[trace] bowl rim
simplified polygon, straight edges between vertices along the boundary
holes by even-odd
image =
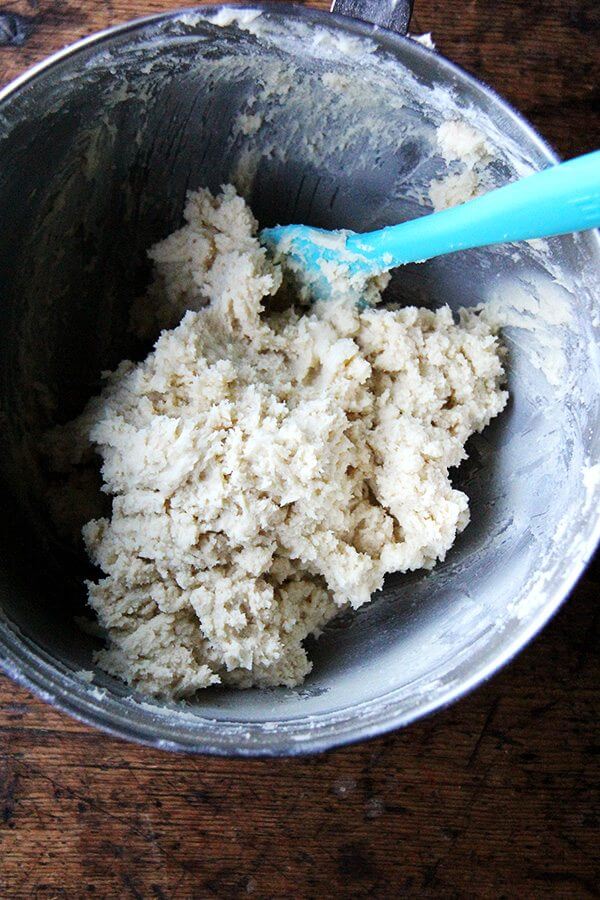
[[[187,753],[235,757],[264,757],[297,756],[326,751],[386,734],[447,706],[469,693],[504,666],[535,637],[566,600],[588,563],[600,539],[600,511],[598,507],[595,523],[561,575],[558,585],[523,631],[468,677],[408,711],[394,713],[394,691],[362,705],[379,705],[369,718],[358,715],[358,706],[315,715],[326,724],[317,726],[304,716],[304,730],[290,736],[281,730],[264,731],[265,739],[245,745],[238,738],[217,742],[200,733],[190,732],[189,739],[158,737],[157,730],[169,731],[162,715],[142,722],[131,720],[109,706],[115,703],[105,690],[85,684],[70,670],[19,633],[18,629],[0,620],[0,669],[39,698],[83,723],[113,736],[154,748]],[[0,106],[23,88],[61,63],[85,50],[124,35],[188,15],[206,19],[222,10],[260,10],[279,20],[291,17],[342,30],[370,39],[390,52],[409,45],[413,54],[426,60],[435,59],[437,70],[458,78],[502,109],[519,127],[550,165],[559,162],[560,158],[551,146],[515,108],[488,85],[436,51],[428,48],[411,38],[346,16],[296,4],[261,0],[261,2],[205,4],[136,18],[91,34],[53,53],[19,75],[0,90]],[[591,232],[590,236],[600,257],[600,240]],[[241,723],[218,722],[220,729],[232,724],[241,731]],[[249,723],[244,727],[261,727],[268,723]],[[199,727],[209,721],[195,716]],[[297,720],[285,720],[286,727]]]

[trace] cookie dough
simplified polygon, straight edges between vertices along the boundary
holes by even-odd
[[[112,497],[112,516],[90,521],[83,530],[87,552],[103,574],[88,586],[89,602],[106,633],[109,645],[97,655],[100,666],[143,692],[162,697],[184,697],[217,682],[238,686],[298,685],[312,668],[302,643],[345,607],[361,607],[381,587],[386,573],[431,567],[444,556],[469,519],[467,496],[452,487],[448,472],[465,458],[464,442],[502,410],[506,401],[499,341],[475,310],[464,310],[456,324],[449,309],[362,309],[341,300],[277,313],[269,300],[280,285],[281,273],[258,242],[255,218],[231,186],[215,198],[205,189],[188,196],[184,227],[150,250],[156,272],[149,294],[134,309],[135,328],[146,335],[165,327],[145,362],[123,362],[77,420],[54,432],[51,442],[55,465],[64,472],[83,463],[91,445],[101,457],[104,491]]]

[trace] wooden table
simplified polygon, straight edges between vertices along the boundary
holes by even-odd
[[[0,897],[97,897],[156,898],[377,896],[382,897],[586,897],[599,895],[597,689],[599,681],[598,578],[588,573],[554,623],[505,671],[457,705],[392,736],[324,756],[282,761],[234,761],[176,756],[131,746],[98,733],[49,708],[4,678],[0,680]],[[412,31],[433,31],[439,50],[487,81],[514,103],[566,157],[598,146],[599,0],[417,0]],[[0,82],[6,81],[53,50],[88,33],[132,17],[180,5],[179,0],[0,0]]]

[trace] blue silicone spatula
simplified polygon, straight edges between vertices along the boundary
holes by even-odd
[[[299,274],[315,300],[332,296],[331,272],[340,267],[349,282],[357,282],[410,262],[419,262],[456,251],[498,243],[553,236],[600,226],[600,151],[596,151],[516,181],[458,206],[373,232],[361,234],[349,231],[329,231],[302,225],[278,226],[261,231],[261,240]]]

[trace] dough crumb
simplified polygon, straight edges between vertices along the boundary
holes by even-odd
[[[80,669],[82,670],[78,670],[73,674],[80,680],[91,684],[94,680],[94,672],[91,670]]]
[[[437,140],[441,154],[446,162],[460,161],[466,164],[475,165],[489,162],[492,158],[489,145],[484,134],[474,127],[466,122],[457,120],[447,120],[440,125],[437,131]]]
[[[425,47],[431,50],[435,50],[436,46],[432,36],[432,32],[428,32],[417,35],[415,34],[410,34],[408,35],[411,39]]]
[[[440,155],[451,170],[441,178],[432,180],[429,190],[429,195],[434,211],[440,211],[473,199],[485,191],[487,181],[485,177],[486,168],[492,160],[491,148],[484,134],[466,122],[455,120],[447,120],[439,126],[436,136]]]
[[[89,520],[83,530],[87,552],[104,575],[87,585],[89,601],[109,641],[97,657],[98,665],[146,694],[182,698],[215,683],[239,686],[298,685],[312,668],[302,642],[319,631],[343,608],[362,606],[381,587],[386,573],[430,568],[444,556],[469,519],[467,496],[452,487],[448,472],[465,458],[464,442],[500,412],[506,403],[500,347],[491,327],[475,310],[462,310],[458,324],[449,309],[361,309],[342,301],[317,304],[308,311],[269,311],[267,298],[277,292],[282,276],[257,239],[257,225],[245,202],[228,185],[217,198],[204,189],[188,195],[184,227],[149,250],[156,272],[148,296],[136,304],[133,321],[139,334],[160,335],[145,362],[123,361],[76,421],[53,431],[48,441],[56,469],[68,472],[83,459],[91,443],[100,456],[103,491],[113,499],[111,516]]]
[[[436,179],[431,182],[429,193],[434,211],[438,212],[473,199],[481,193],[479,179],[475,171],[471,169],[466,169],[461,172],[453,172],[440,179]]]

